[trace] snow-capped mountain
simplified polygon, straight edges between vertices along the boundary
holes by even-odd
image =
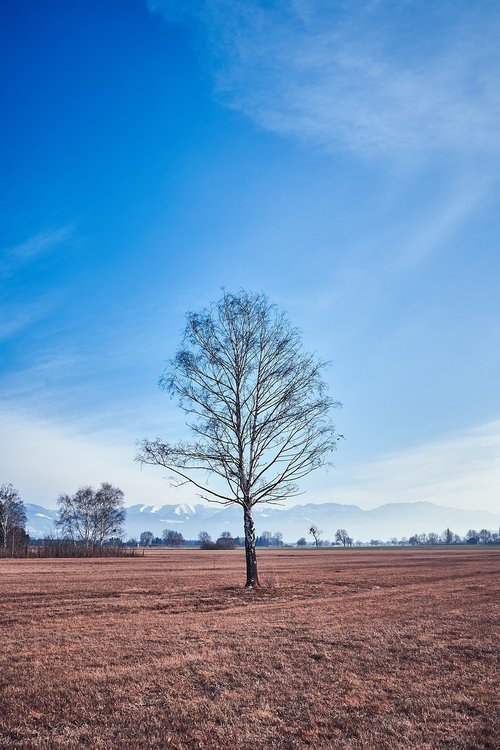
[[[308,530],[313,523],[322,530],[322,538],[332,540],[337,529],[344,528],[354,540],[387,539],[393,537],[410,536],[416,533],[442,532],[448,526],[455,533],[463,536],[469,528],[499,531],[500,515],[483,511],[461,510],[425,502],[387,504],[371,510],[363,510],[357,506],[330,503],[297,505],[288,508],[260,505],[255,507],[255,522],[258,535],[264,531],[281,532],[285,541],[294,542],[301,537],[308,537]],[[200,531],[206,531],[215,539],[225,530],[235,535],[243,536],[242,512],[240,506],[200,505],[182,504],[173,505],[151,505],[139,504],[128,507],[125,525],[126,538],[138,538],[143,531],[151,531],[156,536],[162,536],[163,530],[169,528],[181,532],[185,539],[196,539]],[[26,503],[28,532],[33,537],[42,537],[56,533],[57,510]]]

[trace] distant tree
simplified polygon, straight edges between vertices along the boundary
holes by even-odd
[[[210,534],[206,531],[200,531],[198,535],[198,539],[202,546],[203,545],[209,543],[213,542],[212,541]]]
[[[455,544],[461,544],[463,540],[462,539],[458,534],[454,533],[453,535],[453,539],[452,543]]]
[[[179,547],[184,541],[183,535],[179,532],[169,529],[165,529],[163,532],[163,540],[166,545],[172,547]]]
[[[469,529],[466,534],[465,537],[467,544],[477,544],[479,540],[479,536],[477,531],[473,529]]]
[[[236,545],[234,540],[229,532],[223,532],[223,534],[216,540],[215,545],[216,549],[227,550],[231,550],[235,549]]]
[[[160,385],[179,398],[179,404],[190,417],[195,441],[167,444],[158,439],[143,441],[138,457],[139,462],[165,467],[175,475],[180,483],[192,483],[205,499],[227,505],[236,503],[242,507],[245,535],[246,563],[246,588],[258,586],[255,528],[252,511],[258,503],[278,503],[297,494],[299,480],[325,463],[326,458],[336,446],[338,438],[329,417],[330,409],[337,404],[327,395],[322,375],[325,363],[303,351],[301,335],[264,295],[242,291],[236,294],[225,293],[218,302],[200,313],[188,313],[183,343],[168,371],[161,379]],[[216,478],[216,484],[211,486],[204,478],[207,474]]]
[[[277,532],[273,533],[269,531],[263,531],[260,536],[256,537],[256,547],[279,547],[283,546],[283,536],[281,532]]]
[[[491,532],[487,529],[483,529],[479,531],[478,537],[480,542],[484,544],[487,544],[491,542],[492,536]]]
[[[12,484],[2,484],[0,487],[0,548],[13,550],[26,542],[27,536],[25,531],[26,519],[25,507],[17,489],[14,488]]]
[[[320,536],[323,532],[319,529],[317,525],[313,524],[312,524],[309,529],[309,535],[310,533],[313,537],[316,547],[317,548],[319,548],[320,544]]]
[[[443,543],[449,545],[453,543],[453,539],[454,535],[452,531],[451,531],[449,527],[448,527],[442,532],[441,537]]]
[[[263,531],[260,536],[256,537],[256,546],[261,547],[268,547],[272,546],[272,533],[269,531]]]
[[[335,540],[337,543],[341,543],[344,547],[352,545],[352,540],[348,533],[345,529],[337,529],[335,536]]]
[[[378,539],[371,539],[369,543],[371,545],[369,546],[373,546],[377,547],[382,545],[382,541]]]
[[[133,538],[129,538],[131,539],[127,540],[126,545],[127,547],[134,548],[138,546],[138,544],[137,539]]]
[[[437,533],[431,532],[427,535],[427,543],[431,545],[435,545],[439,543],[439,536]]]
[[[107,546],[114,547],[121,547],[123,546],[123,542],[121,537],[110,537],[103,543]]]
[[[283,545],[283,534],[280,532],[275,532],[272,537],[272,546],[275,547],[282,547]]]
[[[58,498],[59,512],[59,520],[55,523],[62,530],[63,534],[75,542],[83,543],[85,545],[101,545],[109,536],[119,536],[122,532],[122,526],[125,519],[126,513],[123,507],[123,492],[109,483],[104,482],[96,492],[90,486],[79,488],[73,496],[62,495]]]
[[[393,546],[397,546],[398,542],[398,539],[395,537],[391,537],[389,540],[389,544]]]
[[[297,546],[302,547],[303,547],[307,546],[307,542],[305,538],[304,537],[300,537],[297,542]]]
[[[419,543],[418,535],[415,534],[410,537],[408,541],[410,545],[415,546],[417,546]]]
[[[154,538],[154,534],[150,531],[145,531],[141,533],[139,542],[141,547],[146,547],[151,546],[152,543]]]

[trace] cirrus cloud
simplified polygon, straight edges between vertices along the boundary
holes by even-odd
[[[163,15],[168,22],[177,23],[186,15],[197,24],[204,48],[211,54],[216,92],[223,101],[252,118],[260,127],[287,136],[310,141],[331,151],[344,147],[361,154],[404,154],[444,151],[459,155],[498,152],[500,147],[500,58],[497,41],[500,29],[499,4],[486,0],[475,4],[438,0],[434,3],[357,0],[297,0],[293,3],[232,0],[199,0],[182,9],[170,0],[149,0],[150,9]]]

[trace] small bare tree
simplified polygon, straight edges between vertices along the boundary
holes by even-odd
[[[469,529],[466,533],[465,538],[468,544],[477,544],[479,540],[479,535],[477,531],[473,529]]]
[[[253,588],[258,582],[254,523],[251,511],[257,503],[277,503],[297,494],[299,480],[324,463],[326,455],[335,448],[338,437],[327,415],[334,401],[326,395],[326,387],[321,376],[325,364],[303,350],[300,334],[264,295],[242,292],[235,294],[225,294],[220,301],[200,313],[189,313],[182,346],[160,381],[160,386],[179,398],[180,405],[189,417],[188,424],[195,436],[194,441],[168,444],[159,439],[142,441],[137,458],[141,463],[159,465],[171,470],[181,484],[188,482],[198,488],[203,499],[224,504],[239,504],[243,510],[246,558],[246,587]],[[207,474],[217,480],[211,485]]]
[[[442,532],[441,537],[443,543],[449,545],[453,543],[453,539],[454,535],[452,531],[451,531],[449,527],[448,527]]]
[[[201,544],[202,545],[211,543],[212,541],[211,535],[206,531],[200,531],[198,534],[198,539]]]
[[[320,537],[323,532],[319,529],[317,525],[314,524],[313,523],[309,529],[309,533],[313,536],[316,547],[317,548],[319,548],[320,544]]]
[[[352,537],[351,539],[346,529],[337,529],[335,536],[335,540],[337,543],[341,543],[344,547],[352,545]]]
[[[139,544],[143,547],[150,547],[152,543],[154,538],[154,534],[150,531],[143,531],[140,535]]]
[[[478,534],[478,537],[481,543],[486,544],[490,543],[491,541],[492,535],[490,531],[486,529],[481,529]]]

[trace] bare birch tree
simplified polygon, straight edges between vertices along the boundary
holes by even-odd
[[[102,545],[105,539],[111,536],[120,536],[126,513],[123,507],[123,492],[109,483],[104,482],[96,492],[89,486],[79,488],[73,496],[62,495],[58,498],[59,512],[59,519],[56,524],[66,536],[76,542],[89,546]]]
[[[338,437],[329,418],[330,408],[337,405],[326,393],[326,386],[321,376],[326,363],[303,351],[301,335],[264,295],[243,292],[226,295],[202,313],[188,313],[184,337],[181,347],[160,380],[160,387],[178,397],[194,436],[193,442],[165,443],[160,439],[141,441],[137,461],[165,467],[175,475],[178,484],[190,483],[198,489],[202,498],[225,505],[237,503],[243,509],[246,558],[246,587],[253,588],[258,582],[254,523],[251,511],[257,503],[278,503],[298,494],[298,481],[324,463],[328,454],[335,448]]]

